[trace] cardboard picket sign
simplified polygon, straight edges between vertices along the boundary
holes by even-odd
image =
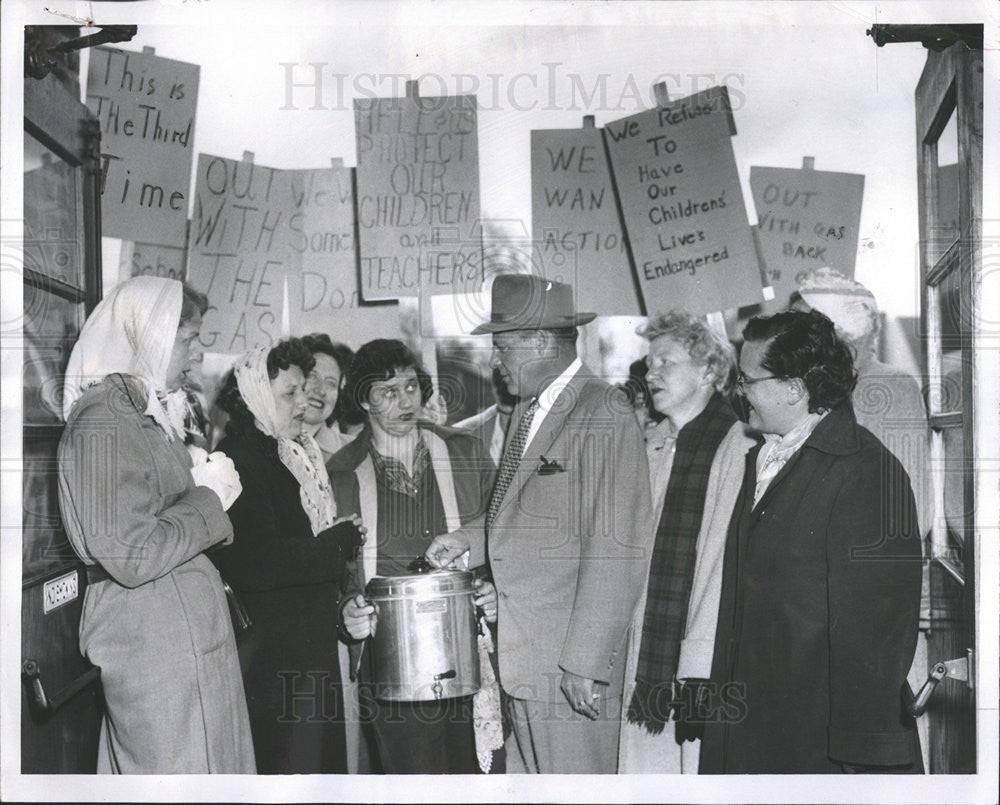
[[[377,300],[480,291],[483,279],[480,215],[476,96],[418,97],[415,82],[408,82],[405,98],[366,98],[354,100],[357,147],[358,222],[362,297],[366,300]]]
[[[119,281],[124,281],[132,277],[149,275],[185,281],[186,249],[182,247],[165,246],[138,242],[123,241],[119,259]]]
[[[247,152],[242,162],[205,154],[199,154],[196,180],[195,203],[190,228],[188,282],[208,296],[210,307],[203,319],[200,339],[203,350],[225,353],[240,353],[256,345],[268,345],[280,340],[285,277],[290,268],[296,269],[298,255],[291,249],[288,230],[292,200],[290,186],[279,170],[253,164],[253,155]]]
[[[759,268],[731,142],[735,128],[726,87],[714,87],[675,102],[606,124],[603,131],[641,292],[648,312],[678,307],[696,315],[759,303],[763,299]]]
[[[577,309],[594,311],[602,315],[639,315],[641,309],[622,229],[601,132],[593,126],[593,117],[588,115],[581,130],[535,130],[531,133],[532,219],[533,259],[542,274],[551,279],[570,283],[575,291]]]
[[[140,53],[105,47],[91,49],[87,88],[87,105],[97,117],[101,127],[102,191],[102,233],[107,236],[159,245],[183,247],[189,206],[189,183],[193,161],[194,129],[200,66],[155,56],[151,47]]]
[[[752,166],[750,170],[750,184],[758,219],[758,234],[767,282],[775,289],[775,304],[785,304],[805,272],[824,266],[832,267],[848,277],[853,277],[857,252],[864,183],[864,175],[835,172],[817,171],[811,168],[793,169]]]
[[[289,218],[290,246],[297,259],[297,270],[288,274],[290,329],[294,335],[322,332],[328,334],[333,341],[345,343],[354,348],[373,338],[399,338],[401,333],[398,305],[393,303],[367,304],[360,300],[354,201],[354,170],[342,166],[340,160],[334,160],[334,168],[286,171],[295,203]]]

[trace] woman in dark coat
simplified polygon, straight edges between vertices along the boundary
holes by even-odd
[[[748,453],[745,480],[728,532],[719,616],[711,678],[718,696],[713,713],[707,714],[698,772],[712,774],[883,772],[921,772],[921,757],[914,723],[906,709],[906,677],[916,647],[921,578],[921,550],[914,499],[907,476],[896,458],[868,431],[857,424],[849,400],[855,377],[849,350],[834,334],[833,324],[820,313],[783,312],[765,319],[752,319],[745,330],[738,385],[750,408],[750,425],[765,434],[766,443]]]
[[[253,625],[238,638],[258,773],[346,773],[343,709],[337,646],[337,614],[346,561],[357,545],[358,532],[352,523],[336,519],[336,510],[319,450],[312,438],[301,433],[306,400],[303,384],[315,361],[299,339],[289,339],[269,350],[253,350],[241,359],[224,382],[218,404],[230,415],[226,437],[217,445],[237,466],[244,490],[229,512],[235,535],[233,543],[212,556],[226,581],[238,592]]]

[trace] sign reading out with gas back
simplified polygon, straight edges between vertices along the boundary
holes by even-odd
[[[757,256],[741,190],[731,139],[735,131],[726,88],[715,87],[659,108],[643,112],[606,125],[604,132],[640,287],[648,312],[677,307],[698,315],[758,303],[763,299]]]
[[[199,66],[154,56],[151,49],[139,53],[98,46],[91,51],[88,74],[87,105],[98,118],[101,130],[102,190],[102,228],[105,236],[166,246],[184,247],[189,202],[189,186],[193,157],[194,122],[199,80]]]
[[[590,127],[577,130],[537,130],[531,132],[532,232],[536,263],[546,277],[571,284],[575,288],[577,308],[605,315],[636,315],[641,310],[629,261],[601,133],[598,129]]]
[[[774,288],[776,304],[783,305],[797,288],[801,274],[828,265],[848,277],[854,276],[864,184],[864,175],[801,169],[791,169],[751,166],[750,184],[758,219],[758,235],[767,281]]]
[[[358,219],[362,298],[370,300],[482,290],[483,273],[481,245],[476,96],[426,97],[408,96],[401,98],[354,100],[357,148]]]

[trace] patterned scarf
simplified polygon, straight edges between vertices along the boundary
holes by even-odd
[[[697,540],[701,527],[710,473],[717,449],[737,418],[730,404],[719,394],[715,394],[700,414],[684,426],[678,434],[673,462],[653,549],[634,694],[627,715],[629,722],[643,725],[652,734],[661,734],[670,715],[673,681],[677,667],[680,645],[684,632],[696,561]]]
[[[278,436],[276,425],[277,414],[266,366],[269,349],[259,347],[251,350],[238,360],[234,367],[238,388],[260,431],[276,440],[279,459],[299,483],[300,499],[304,510],[309,518],[314,536],[333,525],[336,518],[336,508],[329,480],[319,447],[311,435],[303,433],[294,438]]]
[[[404,464],[396,458],[379,453],[375,448],[373,442],[369,442],[369,452],[376,470],[385,480],[387,488],[405,495],[413,499],[418,497],[421,481],[425,472],[430,465],[430,455],[422,437],[419,437],[415,448],[413,463],[414,470],[411,476]]]

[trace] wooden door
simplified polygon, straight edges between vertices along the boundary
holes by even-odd
[[[80,100],[77,55],[73,53],[45,57],[55,62],[44,77],[24,77],[24,204],[23,259],[24,287],[23,350],[23,468],[21,773],[94,773],[101,713],[99,674],[80,654],[77,634],[86,582],[85,572],[68,544],[59,519],[56,451],[63,428],[61,417],[62,381],[69,354],[86,317],[100,299],[100,135],[97,122]],[[63,38],[75,38],[78,28],[27,27],[25,31],[26,48],[40,54]]]
[[[928,703],[931,773],[975,773],[977,768],[975,676],[979,539],[986,526],[984,512],[976,512],[976,472],[981,452],[995,448],[977,443],[976,385],[979,371],[977,350],[980,333],[980,278],[982,262],[983,53],[960,42],[939,52],[930,51],[916,90],[916,102],[920,227],[921,320],[931,431],[931,467],[936,513],[931,533],[929,668],[949,660],[949,678],[942,679]],[[939,165],[939,153],[957,153],[957,165]],[[960,679],[963,667],[968,681]]]

